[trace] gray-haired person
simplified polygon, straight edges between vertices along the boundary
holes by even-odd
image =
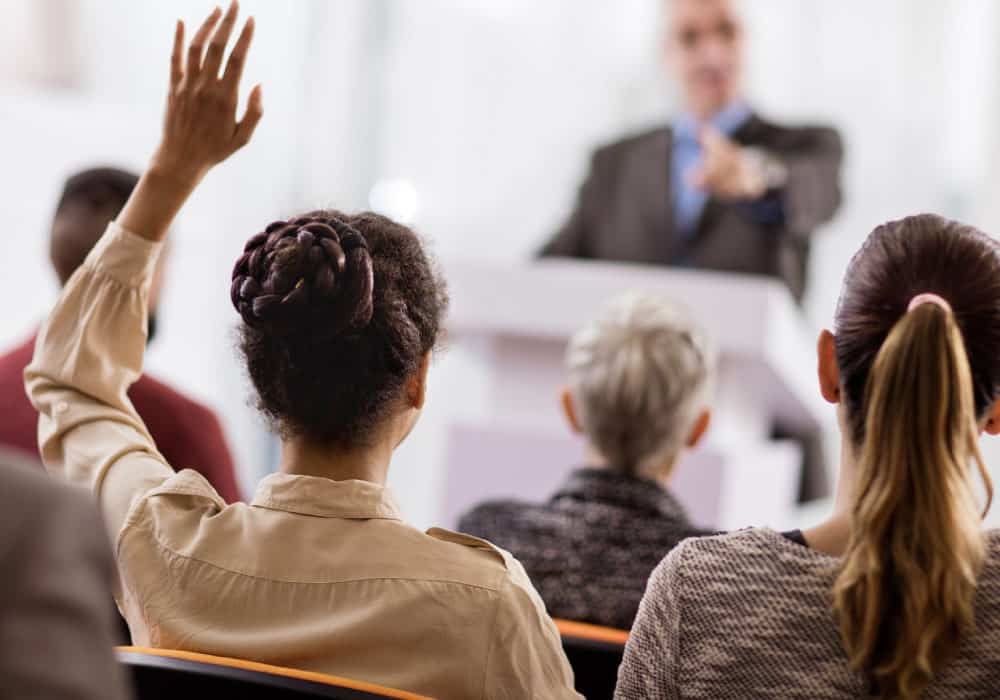
[[[709,533],[694,526],[667,486],[680,455],[700,441],[709,426],[711,393],[716,368],[714,348],[708,338],[679,306],[650,294],[630,293],[614,300],[571,339],[566,356],[568,384],[563,393],[563,406],[569,425],[587,439],[585,466],[575,471],[548,501],[539,505],[504,500],[482,504],[463,517],[458,529],[484,538],[509,550],[522,562],[552,616],[625,629],[630,628],[650,574],[662,557],[683,539]]]

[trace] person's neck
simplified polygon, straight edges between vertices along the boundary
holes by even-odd
[[[319,447],[296,437],[283,441],[279,471],[285,474],[324,477],[335,481],[360,480],[385,485],[393,450],[384,440],[362,448],[351,449]]]
[[[689,102],[686,107],[685,113],[698,124],[705,124],[709,123],[717,116],[734,106],[744,104],[741,98],[737,96],[721,104],[699,105]]]
[[[668,487],[676,458],[672,458],[659,468],[654,470],[650,469],[638,470],[634,472],[636,476],[653,481],[664,489]],[[585,454],[585,466],[590,469],[612,471],[622,471],[625,467],[618,465],[613,465],[592,446],[588,445]]]
[[[846,551],[851,537],[851,510],[853,506],[853,495],[855,472],[855,459],[852,446],[846,439],[842,439],[841,452],[841,461],[833,511],[830,517],[818,525],[805,531],[803,535],[811,548],[835,556],[842,556]]]

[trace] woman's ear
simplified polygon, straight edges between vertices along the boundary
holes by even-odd
[[[577,415],[573,399],[572,394],[568,388],[563,388],[560,395],[560,399],[563,411],[572,432],[579,434],[582,433],[582,425]]]
[[[407,382],[405,389],[405,394],[408,406],[416,410],[421,410],[424,406],[426,398],[426,389],[430,360],[430,353],[428,352],[422,357],[419,368],[410,378]]]
[[[706,433],[711,422],[711,409],[705,409],[699,415],[685,443],[686,448],[694,448],[700,443]]]
[[[826,401],[835,404],[840,403],[841,398],[839,370],[836,357],[835,336],[828,330],[824,330],[820,333],[817,343],[818,367],[818,377],[821,394]]]
[[[987,419],[984,429],[986,433],[992,436],[1000,435],[1000,399],[990,407],[990,408],[987,414]]]

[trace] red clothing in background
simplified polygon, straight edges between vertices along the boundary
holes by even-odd
[[[205,476],[222,498],[231,503],[242,500],[236,479],[233,461],[225,441],[220,422],[211,410],[145,374],[129,390],[128,395],[167,462],[176,469],[191,468]],[[35,341],[35,337],[0,357],[0,445],[38,455],[37,436],[38,415],[25,394],[23,371],[31,360]]]

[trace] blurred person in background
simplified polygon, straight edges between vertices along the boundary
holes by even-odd
[[[670,124],[597,149],[572,213],[561,229],[541,248],[541,255],[635,262],[771,276],[782,280],[799,302],[806,290],[812,231],[832,218],[840,204],[841,139],[836,131],[828,127],[778,125],[757,114],[743,90],[744,28],[733,0],[666,0],[667,28],[664,43],[666,62],[680,89],[681,109]],[[828,496],[829,487],[821,436],[784,430],[780,425],[774,427],[774,438],[792,438],[802,445],[804,460],[799,497],[802,502]]]
[[[666,0],[668,27],[665,38],[665,59],[680,88],[681,108],[670,124],[597,149],[570,218],[541,251],[542,255],[602,259],[766,275],[782,279],[798,300],[804,294],[811,233],[834,216],[840,201],[839,175],[842,156],[841,140],[835,130],[816,126],[790,127],[768,121],[754,110],[743,91],[744,27],[732,0]]]
[[[226,13],[214,9],[186,47],[183,23],[177,22],[162,139],[128,202],[66,287],[39,335],[25,383],[39,416],[40,451],[48,467],[92,488],[116,537],[122,593],[118,601],[137,643],[217,654],[324,672],[443,698],[580,698],[556,628],[520,564],[507,553],[480,539],[438,529],[423,532],[405,523],[387,481],[396,450],[416,426],[425,401],[428,369],[447,303],[445,290],[415,232],[380,215],[319,211],[271,224],[249,238],[230,273],[232,302],[240,316],[241,355],[262,409],[283,442],[279,472],[263,478],[251,503],[226,504],[201,474],[175,470],[163,457],[125,394],[142,369],[149,284],[172,220],[208,171],[248,143],[263,113],[260,85],[251,90],[244,116],[237,120],[240,79],[255,27],[251,17],[240,32],[227,62],[222,60],[239,11],[234,1]]]
[[[159,449],[170,464],[200,471],[228,503],[241,499],[233,462],[220,422],[211,410],[148,374],[144,374],[130,387],[128,396],[143,419]],[[50,260],[61,285],[65,285],[100,238],[109,223],[117,216],[138,182],[138,175],[117,168],[101,167],[78,172],[66,181],[55,212],[50,234]],[[0,424],[0,445],[25,452],[37,458],[37,414],[25,393],[23,373],[32,356],[36,339],[32,337],[0,357],[0,413],[5,418]],[[166,256],[162,256],[152,282],[149,295],[149,320],[147,328],[147,342],[152,341],[156,331],[156,309],[162,288]]]
[[[611,302],[593,322],[574,334],[567,351],[568,386],[561,399],[570,428],[586,437],[587,466],[574,472],[546,504],[505,501],[482,504],[460,519],[459,530],[493,541],[521,560],[552,616],[629,630],[650,574],[665,554],[685,538],[712,533],[695,527],[667,486],[679,458],[702,439],[710,420],[710,394],[715,372],[715,356],[707,337],[679,307],[656,296],[632,293]]]
[[[823,331],[818,342],[818,391],[835,407],[843,441],[835,509],[827,520],[805,531],[778,532],[764,527],[687,541],[672,551],[651,577],[627,645],[615,697],[621,700],[698,698],[856,698],[909,699],[996,698],[1000,684],[1000,531],[981,528],[992,499],[992,485],[979,448],[981,434],[1000,435],[1000,244],[976,228],[931,215],[920,215],[889,223],[874,229],[847,268],[833,332]]]
[[[0,593],[0,698],[44,698],[48,700],[125,700],[127,683],[115,660],[112,648],[115,638],[114,609],[109,593],[113,589],[114,567],[110,544],[100,514],[86,491],[51,478],[17,453],[0,452]]]

